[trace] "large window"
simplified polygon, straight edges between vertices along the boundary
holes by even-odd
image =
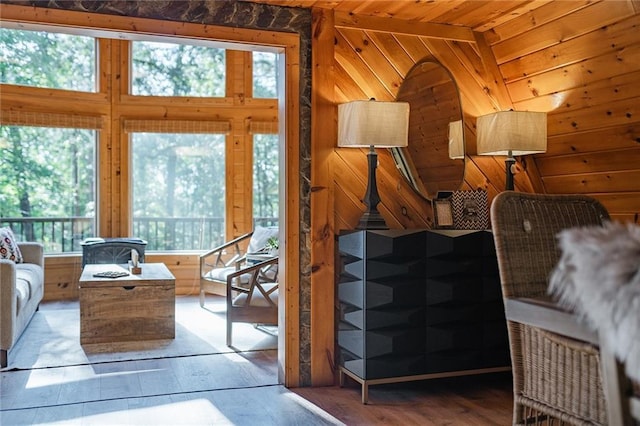
[[[253,96],[257,98],[277,98],[277,56],[275,53],[263,52],[253,52]]]
[[[10,226],[20,240],[43,242],[47,252],[64,252],[80,250],[79,243],[85,238],[94,236],[95,224],[95,161],[96,131],[84,129],[52,128],[19,126],[0,126],[0,202],[0,226]]]
[[[206,249],[213,247],[224,240],[225,188],[225,135],[146,133],[133,133],[131,137],[132,144],[133,220],[134,235],[148,241],[148,250],[160,250],[164,251]]]
[[[274,134],[255,134],[253,138],[253,204],[254,220],[257,225],[268,226],[273,226],[278,225],[279,187],[279,164],[278,135]]]
[[[137,95],[170,96],[219,97],[225,96],[225,53],[224,49],[183,44],[156,42],[133,41],[132,46],[132,94]]]
[[[126,33],[93,37],[59,33],[60,27],[49,32],[24,26],[19,29],[0,28],[0,226],[11,226],[21,240],[45,242],[47,253],[81,252],[80,242],[89,237],[139,237],[148,241],[147,251],[185,251],[210,249],[225,240],[251,230],[255,223],[272,226],[278,223],[278,136],[272,133],[277,130],[277,53],[228,49],[207,40],[135,35],[128,41]],[[263,126],[254,134],[256,122]]]
[[[0,28],[0,81],[3,83],[91,92],[96,92],[96,43],[94,38],[74,35],[37,31],[29,31]]]

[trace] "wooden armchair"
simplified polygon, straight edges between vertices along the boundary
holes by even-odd
[[[232,347],[232,327],[234,322],[240,322],[267,325],[278,325],[278,258],[274,257],[244,268],[228,275],[226,290],[227,345]]]
[[[561,257],[556,237],[560,230],[579,226],[602,225],[608,218],[607,210],[598,202],[586,196],[529,194],[507,191],[498,195],[491,205],[491,217],[508,328],[514,384],[514,411],[513,424],[536,424],[556,419],[567,424],[608,424],[607,407],[603,389],[598,336],[579,321],[576,316],[558,307],[547,293],[549,276]]]
[[[246,254],[258,252],[264,250],[266,242],[270,238],[278,236],[278,228],[266,228],[257,226],[253,231],[225,243],[201,255],[200,256],[200,306],[204,307],[206,293],[215,294],[222,296],[226,296],[227,277],[231,274],[247,266],[246,261]],[[236,275],[236,279],[242,279],[242,274]]]

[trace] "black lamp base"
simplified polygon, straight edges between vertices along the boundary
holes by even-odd
[[[367,155],[368,157],[368,178],[367,189],[363,201],[367,208],[363,214],[356,229],[360,230],[365,229],[384,230],[389,229],[384,219],[377,209],[380,199],[377,188],[376,176],[377,160],[377,155],[373,146],[370,146],[370,149]]]
[[[384,219],[376,209],[375,211],[367,211],[363,213],[357,226],[356,229],[361,230],[387,230],[389,229]]]
[[[515,158],[514,158],[510,153],[508,157],[505,161],[506,175],[506,190],[514,190],[514,176],[513,169],[512,169],[516,162]]]

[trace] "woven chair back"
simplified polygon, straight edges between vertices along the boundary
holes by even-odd
[[[547,290],[549,275],[559,259],[560,255],[556,235],[563,229],[583,226],[600,225],[609,218],[608,212],[600,202],[587,196],[579,195],[546,195],[505,191],[496,196],[491,206],[491,218],[504,298],[525,297],[548,299]]]

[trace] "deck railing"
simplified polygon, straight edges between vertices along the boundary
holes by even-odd
[[[147,241],[147,251],[207,250],[224,242],[224,218],[148,218],[134,218],[133,225],[133,236]],[[94,230],[94,220],[90,217],[47,217],[35,218],[0,218],[0,227],[7,226],[11,228],[19,241],[37,241],[44,244],[46,253],[82,252],[81,244],[84,239],[96,236]],[[278,218],[254,218],[255,225],[266,226],[278,226]]]

